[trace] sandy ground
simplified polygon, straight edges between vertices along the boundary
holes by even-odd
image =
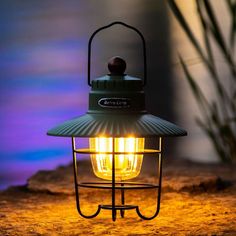
[[[138,218],[135,211],[131,210],[125,212],[125,218],[118,217],[117,222],[111,222],[111,211],[103,210],[95,219],[84,219],[78,215],[75,205],[75,199],[73,193],[71,173],[71,167],[62,167],[52,172],[46,171],[38,173],[29,180],[28,186],[18,187],[12,187],[5,191],[0,193],[0,235],[118,235],[229,235],[236,236],[236,206],[235,167],[231,167],[216,165],[212,166],[208,165],[191,165],[193,164],[178,165],[174,164],[165,169],[164,174],[163,193],[161,203],[161,210],[158,217],[150,221],[145,221]],[[131,204],[140,204],[143,213],[150,215],[155,209],[155,193],[152,189],[147,192],[143,190],[137,191],[127,191],[127,201]],[[85,213],[91,213],[95,211],[97,203],[106,202],[110,203],[109,192],[98,191],[94,190],[84,190],[81,195],[83,203],[82,208]],[[70,191],[63,191],[66,185]],[[63,188],[59,186],[60,181]]]

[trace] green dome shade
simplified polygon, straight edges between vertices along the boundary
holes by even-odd
[[[85,115],[69,120],[55,127],[48,131],[47,135],[70,137],[97,137],[101,136],[112,137],[125,137],[129,136],[142,137],[152,137],[157,136],[161,137],[176,136],[182,136],[187,135],[187,132],[183,129],[179,127],[174,124],[157,117],[150,114],[114,114],[85,114]]]
[[[187,135],[187,132],[183,129],[174,124],[164,120],[156,116],[150,114],[146,111],[145,102],[145,94],[143,88],[143,83],[141,79],[129,76],[124,73],[126,65],[124,60],[118,57],[113,57],[109,63],[108,66],[111,73],[102,77],[92,80],[91,86],[91,90],[89,94],[89,107],[88,111],[85,115],[66,121],[51,129],[47,133],[48,135],[70,137],[99,137],[103,136],[108,137],[125,137],[129,136],[140,137],[155,137],[182,136]]]

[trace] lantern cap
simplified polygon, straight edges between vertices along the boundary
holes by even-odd
[[[124,74],[126,66],[126,62],[122,58],[115,56],[110,59],[108,63],[108,67],[111,73],[98,78],[92,80],[91,85],[91,90],[89,94],[89,106],[88,113],[114,113],[118,114],[131,113],[142,113],[146,112],[145,105],[145,97],[143,89],[143,84],[142,79],[134,77]]]

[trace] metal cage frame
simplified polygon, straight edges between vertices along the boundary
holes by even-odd
[[[137,182],[131,182],[127,181],[117,182],[115,179],[115,155],[124,154],[130,154],[130,152],[114,152],[115,142],[114,143],[115,137],[112,138],[112,152],[98,152],[88,149],[76,149],[75,141],[75,137],[72,137],[73,164],[74,174],[74,184],[75,188],[76,204],[78,212],[81,216],[88,219],[96,217],[100,213],[101,209],[112,210],[112,220],[115,221],[117,217],[117,211],[120,211],[120,216],[124,219],[125,210],[135,209],[137,214],[141,219],[146,220],[151,220],[155,218],[158,214],[160,210],[161,191],[162,175],[162,139],[163,138],[159,137],[159,149],[145,149],[140,152],[132,152],[132,154],[153,154],[157,155],[158,159],[158,183],[154,184]],[[78,182],[77,154],[112,154],[112,181],[85,182]],[[81,188],[88,188],[107,189],[111,189],[111,204],[107,205],[99,204],[97,209],[95,213],[91,215],[86,215],[82,213],[80,206],[79,189]],[[138,205],[125,205],[125,190],[129,189],[135,190],[146,189],[156,189],[157,191],[156,209],[155,214],[149,217],[142,214],[140,210]],[[115,205],[116,195],[116,190],[120,190],[121,205]]]

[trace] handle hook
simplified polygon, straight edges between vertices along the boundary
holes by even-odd
[[[91,49],[92,41],[95,35],[99,32],[114,25],[121,25],[133,30],[134,31],[139,35],[142,41],[143,51],[143,61],[144,71],[143,86],[147,85],[146,84],[147,79],[147,75],[146,50],[146,45],[144,37],[140,31],[134,27],[127,24],[119,21],[116,21],[97,29],[91,36],[89,40],[88,47],[88,81],[88,85],[91,86],[91,72],[90,74],[91,66]]]

